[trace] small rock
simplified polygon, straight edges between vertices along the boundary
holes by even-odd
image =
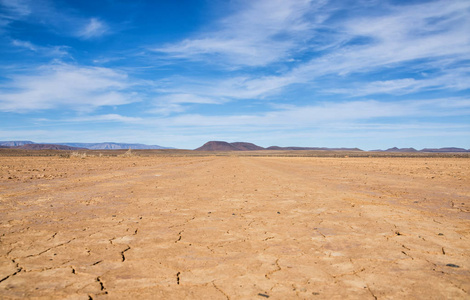
[[[440,236],[441,236],[445,235],[442,233],[437,234]]]
[[[265,297],[265,298],[269,298],[270,296],[266,294],[260,293],[258,293],[258,296]]]
[[[456,268],[460,268],[460,266],[453,264],[446,264],[446,266]]]

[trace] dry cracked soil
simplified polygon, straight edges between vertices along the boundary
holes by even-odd
[[[0,299],[11,299],[329,299],[470,299],[470,158],[400,158],[366,157],[358,158],[210,156],[200,157],[137,157],[88,157],[84,158],[38,157],[0,157]]]

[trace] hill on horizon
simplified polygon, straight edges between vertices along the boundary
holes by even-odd
[[[43,144],[36,143],[32,144],[25,144],[21,146],[11,147],[8,148],[12,148],[28,150],[86,150],[85,148],[73,147],[65,145],[53,144]]]
[[[194,151],[247,151],[270,150],[315,150],[334,151],[338,150],[347,151],[364,151],[358,148],[337,148],[315,147],[287,147],[271,146],[266,148],[256,145],[252,143],[244,142],[236,142],[230,143],[223,141],[209,141],[202,146],[198,148],[194,149]]]
[[[12,148],[25,146],[26,145],[61,145],[79,149],[102,150],[109,150],[128,149],[130,148],[135,150],[138,149],[175,149],[170,147],[165,147],[157,145],[134,144],[126,143],[105,142],[97,143],[78,143],[74,142],[60,143],[37,143],[30,141],[0,141],[0,146]],[[26,149],[37,149],[42,148],[39,146],[30,146],[30,148],[23,148]],[[69,150],[65,148],[63,149],[55,149],[58,150]],[[75,150],[77,149],[70,149]]]
[[[365,151],[358,148],[348,148],[342,147],[338,148],[318,147],[303,147],[287,146],[289,147],[271,146],[266,148],[256,145],[252,143],[242,142],[236,142],[230,143],[223,141],[209,141],[200,147],[193,150],[196,151],[246,151],[269,150],[305,150],[328,151]],[[411,147],[409,148],[400,148],[394,147],[383,150],[371,150],[371,152],[377,151],[378,152],[420,152],[443,153],[461,153],[470,152],[470,149],[459,148],[455,147],[431,148],[425,148],[421,150],[417,150]]]

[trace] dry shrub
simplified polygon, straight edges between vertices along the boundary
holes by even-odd
[[[134,157],[135,155],[132,151],[130,147],[129,150],[124,153],[125,154],[120,155],[120,157]]]
[[[75,151],[70,154],[70,158],[81,158],[83,159],[87,157],[87,154],[85,153],[80,153]]]

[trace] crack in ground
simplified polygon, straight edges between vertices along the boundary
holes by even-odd
[[[39,269],[32,269],[26,270],[28,269],[23,268],[23,271],[26,273],[37,272],[41,272],[49,270],[60,269],[67,268],[71,267],[73,269],[72,273],[74,273],[74,271],[73,267],[69,265],[64,265],[73,261],[74,260],[69,260],[65,262],[60,266],[52,267],[46,267]]]
[[[96,262],[91,265],[92,266],[96,265],[102,262],[102,260],[100,260]]]
[[[182,239],[182,234],[184,231],[184,229],[182,230],[178,233],[178,239],[174,242],[177,243]]]
[[[275,262],[276,267],[277,267],[276,269],[269,272],[265,274],[265,278],[270,279],[271,279],[270,276],[274,273],[282,270],[281,269],[281,268],[278,262],[279,262],[279,260],[278,258]]]
[[[415,259],[410,255],[405,252],[406,251],[401,251],[403,254],[409,257],[413,260]]]
[[[369,286],[370,285],[366,285],[367,288],[370,293],[375,300],[379,299],[377,297],[372,291]]]
[[[358,276],[357,274],[362,272],[365,271],[365,268],[361,268],[361,269],[351,272],[337,275],[331,275],[332,277],[336,279],[336,278],[345,276],[350,275],[354,275]]]
[[[213,285],[215,289],[222,293],[226,298],[228,300],[230,300],[230,297],[221,289],[215,284],[215,281],[212,281],[212,285]]]
[[[193,216],[193,217],[180,224],[173,225],[168,227],[168,228],[179,227],[177,226],[182,226],[195,219],[196,217],[197,216]]]
[[[125,250],[121,251],[122,262],[124,262],[126,259],[124,253],[127,251],[131,249],[131,248],[128,244],[127,247]]]
[[[102,282],[100,277],[98,276],[96,279],[96,280],[100,285],[100,290],[101,290],[103,294],[108,294],[108,293],[105,286],[104,287],[104,283]]]
[[[76,239],[74,238],[68,241],[57,245],[49,248],[36,254],[32,254],[25,257],[23,258],[27,258],[41,255],[55,248],[68,244],[74,240]]]
[[[11,277],[16,275],[24,269],[20,267],[20,268],[17,269],[17,271],[7,276],[2,279],[0,279],[0,283],[6,280]]]
[[[316,230],[323,238],[327,238],[326,237],[318,228],[314,228],[314,230]]]

